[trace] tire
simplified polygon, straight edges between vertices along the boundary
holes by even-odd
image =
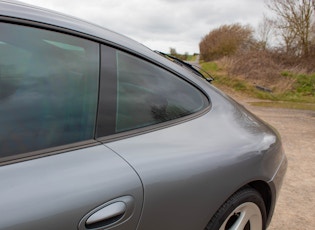
[[[219,209],[209,222],[205,230],[266,230],[266,210],[263,198],[261,196],[256,190],[250,187],[245,188],[240,190],[231,196]]]

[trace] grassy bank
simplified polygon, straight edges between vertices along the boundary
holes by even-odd
[[[200,64],[202,68],[214,76],[215,80],[213,82],[218,88],[222,87],[224,88],[228,87],[228,88],[245,96],[255,98],[271,101],[270,102],[261,104],[257,103],[254,105],[272,106],[288,108],[307,109],[315,110],[315,74],[297,74],[286,71],[281,72],[281,77],[284,79],[285,87],[280,87],[280,83],[271,88],[265,88],[257,86],[251,79],[244,79],[239,76],[230,76],[227,69],[223,66],[216,62],[205,62]]]
[[[188,55],[186,60],[184,61],[196,61],[197,55]]]

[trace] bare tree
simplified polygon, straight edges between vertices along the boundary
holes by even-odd
[[[257,42],[260,49],[265,50],[267,49],[269,41],[270,35],[272,32],[274,25],[274,21],[264,15],[261,23],[259,23],[257,31]]]
[[[315,4],[314,0],[268,0],[267,3],[268,8],[272,10],[276,15],[275,26],[280,32],[285,44],[287,53],[294,52],[295,55],[306,57],[309,55],[311,39],[311,27],[314,20],[314,12]]]

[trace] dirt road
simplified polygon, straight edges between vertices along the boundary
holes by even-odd
[[[235,98],[251,111],[266,121],[277,129],[282,137],[283,145],[287,155],[289,164],[286,176],[276,208],[274,216],[268,230],[315,230],[315,111],[309,111],[267,108],[250,106],[245,98]]]

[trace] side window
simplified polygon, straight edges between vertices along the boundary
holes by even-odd
[[[0,157],[9,156],[91,139],[94,137],[94,130],[96,114],[98,91],[99,61],[99,44],[72,36],[55,32],[12,24],[0,23],[0,144]]]
[[[117,52],[117,67],[118,71],[117,75],[118,81],[117,98],[116,133],[156,124],[186,116],[201,110],[208,105],[208,100],[201,92],[189,83],[165,70],[145,61],[122,52]]]

